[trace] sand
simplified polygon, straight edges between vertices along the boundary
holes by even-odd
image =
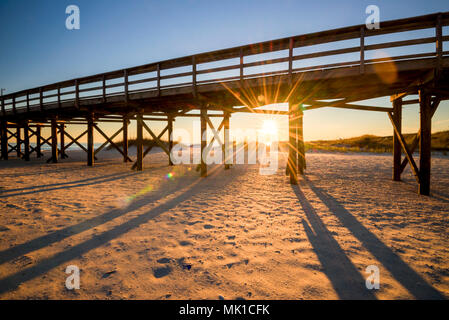
[[[15,159],[0,162],[0,299],[330,299],[418,299],[449,298],[449,251],[448,244],[449,182],[449,157],[434,157],[432,161],[432,197],[417,196],[415,182],[408,168],[401,183],[391,181],[392,155],[320,153],[307,153],[307,173],[298,186],[291,186],[285,174],[285,154],[282,154],[281,168],[276,175],[260,176],[257,165],[238,165],[225,172],[221,166],[210,166],[208,178],[200,178],[194,167],[187,165],[168,167],[166,155],[156,151],[146,158],[144,172],[131,171],[129,163],[122,163],[118,154],[113,151],[99,153],[99,162],[92,168],[85,167],[85,155],[78,151],[70,151],[70,157],[57,164],[46,164],[44,160],[33,159],[30,163]],[[69,290],[65,287],[66,269],[70,264],[80,267],[80,290]],[[371,264],[380,269],[380,290],[368,290],[365,285],[366,269]]]

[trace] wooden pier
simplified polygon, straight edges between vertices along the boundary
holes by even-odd
[[[213,129],[213,139],[221,141],[219,133],[222,128],[229,129],[229,118],[236,112],[281,114],[289,117],[289,144],[288,171],[291,183],[295,184],[305,168],[303,133],[303,117],[306,111],[326,107],[382,112],[391,120],[394,136],[393,167],[393,180],[399,181],[404,168],[409,164],[418,184],[419,194],[429,195],[431,170],[431,120],[440,102],[449,98],[449,52],[443,50],[443,43],[449,41],[449,36],[443,34],[443,27],[449,25],[449,12],[445,12],[379,23],[381,28],[371,30],[361,25],[302,35],[187,56],[60,82],[21,91],[2,96],[0,118],[1,158],[7,160],[11,152],[28,162],[31,156],[42,157],[42,145],[50,145],[52,152],[48,162],[56,163],[69,156],[67,149],[75,144],[87,153],[87,165],[93,166],[100,151],[109,144],[121,153],[125,162],[133,161],[128,155],[128,126],[131,121],[137,122],[137,157],[132,167],[138,170],[143,170],[143,159],[150,149],[144,150],[143,135],[144,129],[170,158],[173,143],[171,135],[167,147],[161,140],[162,135],[173,132],[173,121],[180,117],[199,117],[201,122],[201,152],[208,148],[207,128]],[[411,104],[420,104],[420,129],[411,145],[406,144],[401,128],[402,108]],[[362,105],[358,101],[390,95],[392,105],[381,107]],[[352,43],[332,50],[317,49],[311,53],[300,53],[301,49],[320,45]],[[122,123],[121,128],[109,137],[99,126],[107,122]],[[372,59],[372,51],[392,49],[400,49],[401,54]],[[260,107],[275,103],[289,103],[289,111],[267,111]],[[407,38],[402,32],[431,30],[432,36]],[[75,138],[68,131],[71,125],[84,125],[86,130]],[[107,141],[95,151],[94,147],[94,130],[102,135]],[[167,125],[159,134],[154,133],[150,124],[154,121],[164,121]],[[400,35],[401,41],[375,41],[377,36]],[[230,148],[229,134],[223,130],[224,157]],[[224,118],[222,124],[216,130],[210,120],[211,116]],[[338,61],[326,64],[313,63],[313,59],[325,57]],[[417,53],[413,46],[426,45],[433,47],[429,51]],[[200,165],[200,176],[207,177],[207,166],[203,159]],[[121,134],[124,139],[123,147],[119,147],[112,140]],[[41,136],[43,127],[51,127],[50,137]],[[419,147],[419,166],[413,158],[413,152]],[[341,56],[355,54],[357,59],[347,61]],[[87,134],[87,148],[78,141]],[[406,99],[412,95],[418,95],[418,99]],[[30,143],[31,138],[36,141],[33,148]]]

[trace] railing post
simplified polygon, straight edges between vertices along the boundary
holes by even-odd
[[[26,104],[27,112],[30,112],[29,97],[29,91],[27,91],[26,96]]]
[[[13,111],[15,115],[17,113],[15,99],[15,95],[13,95],[12,99]]]
[[[60,86],[58,86],[57,91],[58,104],[58,108],[61,108],[61,100],[60,93],[61,95],[61,90]]]
[[[197,92],[196,77],[196,60],[195,56],[192,56],[192,89],[194,98],[198,97],[197,96]]]
[[[43,90],[41,86],[39,89],[39,100],[40,110],[43,111]]]
[[[244,61],[243,48],[240,48],[240,80],[243,85],[244,70],[243,65],[244,65]]]
[[[365,57],[364,53],[365,49],[365,26],[362,26],[360,30],[360,74],[364,74],[365,70],[365,66],[364,63]]]
[[[442,66],[442,54],[443,50],[442,31],[442,21],[441,13],[437,15],[436,30],[436,74],[437,78],[440,75]]]
[[[128,72],[126,68],[124,71],[124,89],[125,99],[125,103],[129,102],[128,101]]]
[[[160,65],[158,62],[157,67],[157,92],[158,98],[161,94],[160,82]]]
[[[289,63],[288,67],[289,79],[289,85],[291,86],[293,83],[293,76],[292,72],[293,68],[293,38],[290,38],[289,41],[289,59],[288,63]]]
[[[79,108],[79,84],[78,79],[75,79],[75,107],[78,108]]]
[[[104,104],[106,101],[106,79],[104,74],[102,77],[102,100]]]

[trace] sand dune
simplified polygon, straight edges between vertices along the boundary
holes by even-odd
[[[193,165],[168,167],[165,154],[155,152],[145,159],[145,170],[141,172],[130,171],[131,164],[123,164],[115,151],[104,152],[94,167],[86,167],[83,153],[72,151],[69,159],[55,165],[34,159],[28,164],[15,159],[0,162],[0,299],[7,299],[336,299],[420,299],[449,297],[448,221],[449,205],[449,157],[435,157],[432,162],[433,196],[417,196],[413,177],[406,170],[403,183],[390,180],[392,159],[390,155],[307,153],[308,164],[306,177],[296,186],[291,186],[285,174],[285,153],[281,162],[281,168],[276,175],[260,176],[257,165],[238,165],[227,171],[219,166],[209,167],[210,177],[201,180]],[[80,290],[65,289],[65,267],[76,264],[81,270]],[[365,286],[367,265],[377,265],[380,270],[380,290],[368,290]],[[173,178],[166,177],[169,172],[173,172]]]

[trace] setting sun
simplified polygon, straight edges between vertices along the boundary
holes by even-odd
[[[277,134],[278,130],[278,128],[276,122],[273,120],[264,120],[261,130],[262,133],[268,135],[273,135]]]

